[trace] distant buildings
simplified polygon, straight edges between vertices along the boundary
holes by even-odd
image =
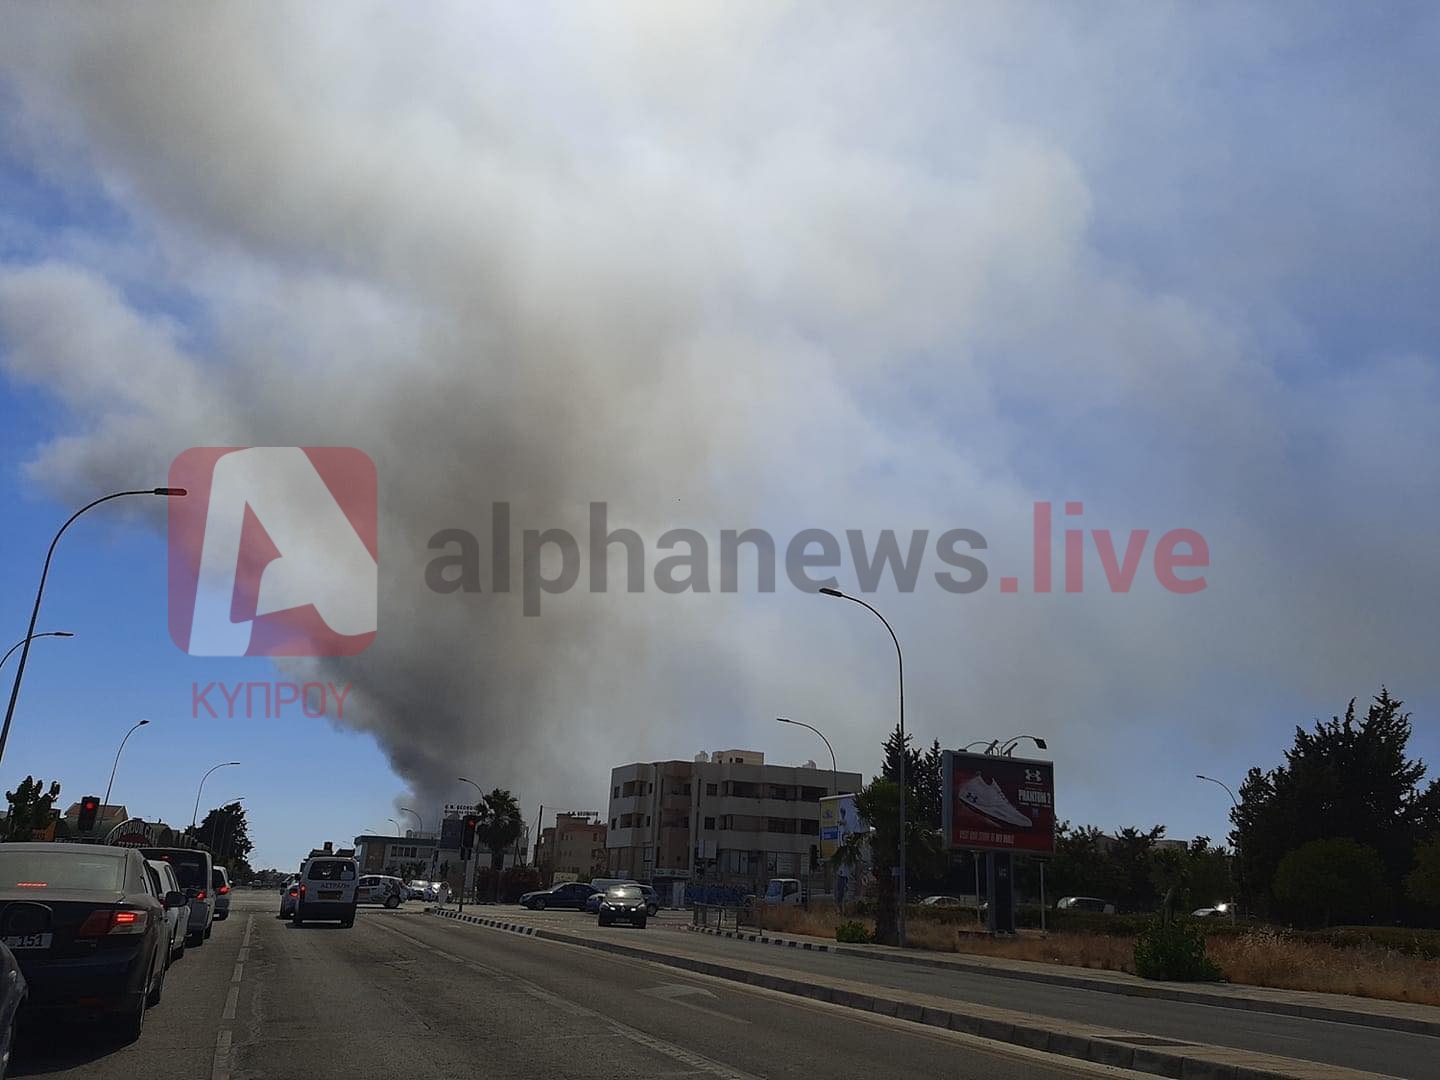
[[[562,812],[557,814],[555,827],[542,829],[534,861],[544,880],[573,880],[584,875],[606,876],[608,864],[606,841],[607,826],[597,812]]]
[[[695,760],[624,764],[612,770],[606,841],[608,874],[657,883],[663,880],[761,886],[770,876],[821,880],[819,799],[825,795],[861,790],[862,774],[805,766],[766,765],[761,751],[726,750],[696,755]]]

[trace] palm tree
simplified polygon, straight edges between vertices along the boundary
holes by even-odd
[[[513,846],[525,829],[522,813],[514,796],[510,791],[497,788],[484,796],[477,808],[479,819],[476,830],[477,839],[487,847],[490,853],[492,874],[494,880],[495,900],[499,899],[500,877],[505,852]]]

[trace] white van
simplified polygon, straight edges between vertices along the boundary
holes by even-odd
[[[302,926],[306,920],[336,920],[346,927],[353,926],[356,914],[359,868],[357,859],[337,856],[316,856],[307,859],[302,867],[299,879],[299,894],[296,900],[293,921],[294,926]]]
[[[769,880],[764,898],[764,902],[769,905],[800,906],[804,904],[806,900],[805,891],[800,880],[791,878],[773,878]]]

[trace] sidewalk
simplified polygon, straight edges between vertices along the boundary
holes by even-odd
[[[1128,973],[976,955],[900,950],[884,945],[840,945],[832,940],[797,934],[775,934],[759,930],[723,931],[686,925],[685,930],[750,943],[765,944],[864,957],[875,961],[945,969],[1068,986],[1119,995],[1177,1001],[1234,1009],[1293,1016],[1440,1037],[1440,1007],[1318,992],[1287,990],[1246,985],[1178,983],[1144,980]]]

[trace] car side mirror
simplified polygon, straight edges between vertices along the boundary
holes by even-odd
[[[180,891],[171,890],[165,893],[163,900],[163,906],[168,909],[184,906],[187,902],[187,898],[186,894]]]
[[[184,890],[183,895],[187,900],[195,898],[198,894],[198,887],[188,887]]]

